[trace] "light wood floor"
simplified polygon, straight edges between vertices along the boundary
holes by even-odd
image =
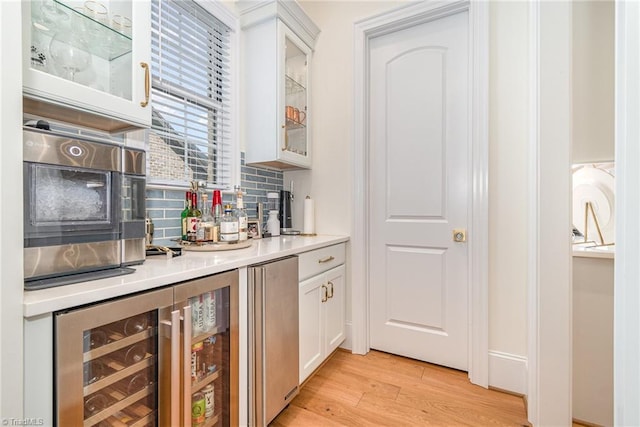
[[[363,356],[339,350],[332,357],[303,387],[298,395],[291,403],[272,423],[272,427],[291,426],[461,426],[528,426],[523,398],[473,385],[468,380],[466,373],[410,359],[375,351]]]

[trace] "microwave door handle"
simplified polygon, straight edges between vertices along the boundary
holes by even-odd
[[[183,412],[184,416],[183,421],[183,425],[187,427],[191,426],[191,395],[190,391],[191,385],[191,367],[189,362],[191,358],[192,314],[192,310],[190,305],[183,308],[183,358],[184,362],[183,367]]]

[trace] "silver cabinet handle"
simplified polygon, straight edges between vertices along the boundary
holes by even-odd
[[[183,318],[184,323],[183,328],[183,379],[183,426],[190,426],[192,421],[190,407],[191,409],[191,395],[190,391],[191,387],[191,367],[189,362],[191,359],[191,345],[192,325],[191,321],[192,315],[191,306],[189,305],[183,308],[184,313]]]
[[[332,256],[328,256],[328,257],[318,260],[318,263],[326,263],[334,260],[336,258]]]
[[[330,280],[328,283],[329,287],[328,298],[332,298],[334,294],[333,284]]]
[[[180,409],[180,404],[179,397],[180,392],[179,388],[180,378],[180,311],[176,310],[171,313],[171,389],[170,393],[171,407],[171,413],[170,415],[171,425],[179,425]]]
[[[321,302],[326,302],[328,298],[327,293],[327,288],[324,284],[321,286],[322,290],[322,297]]]

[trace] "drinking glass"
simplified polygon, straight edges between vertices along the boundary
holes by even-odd
[[[48,31],[52,33],[63,27],[68,27],[69,16],[62,6],[61,6],[56,2],[52,0],[44,0],[40,8],[41,19],[41,23],[46,29]]]
[[[120,15],[114,15],[111,22],[112,28],[121,33],[129,37],[131,36],[132,24],[131,20],[128,17]]]
[[[76,73],[86,70],[91,65],[92,55],[87,44],[82,37],[74,33],[67,31],[63,31],[56,34],[52,39],[49,48],[51,56],[55,68],[60,76],[74,82]]]
[[[108,11],[105,5],[101,3],[96,1],[91,0],[84,3],[84,9],[85,15],[98,22],[104,25],[108,25],[109,20],[108,17]]]

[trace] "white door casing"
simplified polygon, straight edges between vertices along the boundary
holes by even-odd
[[[369,256],[369,199],[376,195],[370,194],[369,181],[371,174],[369,166],[369,118],[368,114],[369,90],[369,45],[371,39],[389,32],[426,22],[465,10],[469,11],[469,43],[468,62],[471,69],[469,76],[469,104],[468,117],[471,125],[468,130],[470,177],[468,236],[474,236],[467,242],[469,257],[468,267],[469,287],[468,319],[469,323],[468,348],[468,369],[471,382],[486,387],[488,382],[488,166],[488,3],[461,1],[452,2],[430,1],[409,4],[355,23],[354,126],[353,157],[354,161],[352,247],[351,257],[352,265],[350,280],[352,285],[353,353],[365,354],[370,348],[369,337],[369,290],[368,273],[371,263]]]
[[[466,229],[468,221],[468,87],[468,14],[467,10],[379,36],[370,40],[370,122],[370,232],[370,343],[373,348],[467,371],[467,339],[468,263],[466,242],[453,242],[453,229]]]
[[[640,368],[638,364],[640,357],[640,314],[638,310],[640,303],[640,268],[638,268],[640,256],[640,224],[637,220],[640,216],[640,206],[638,199],[640,148],[638,141],[640,137],[640,82],[638,78],[640,74],[640,30],[638,26],[640,19],[640,2],[615,2],[616,12],[616,67],[615,84],[616,124],[615,135],[616,153],[616,246],[614,298],[614,425],[621,426],[640,425]]]

